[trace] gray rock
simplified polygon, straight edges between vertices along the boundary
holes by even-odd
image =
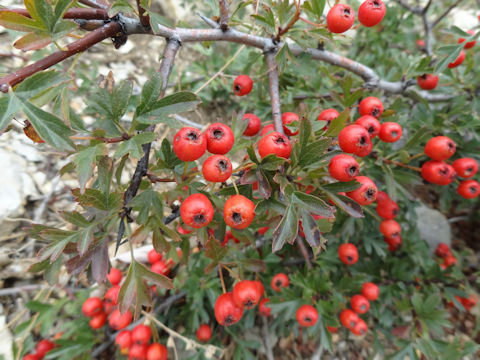
[[[422,204],[419,207],[415,208],[416,220],[416,225],[422,239],[428,243],[432,252],[435,250],[439,243],[444,243],[451,247],[451,230],[450,225],[446,217],[440,212],[430,208]]]

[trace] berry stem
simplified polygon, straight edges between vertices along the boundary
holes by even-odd
[[[218,268],[220,280],[221,281],[222,289],[223,293],[227,293],[224,280],[223,275],[223,273],[222,264],[219,264]]]
[[[390,164],[405,168],[418,172],[421,172],[421,168],[408,165],[398,161],[386,159],[382,159],[383,162],[387,164]]]
[[[232,180],[232,184],[235,189],[236,195],[239,195],[239,191],[237,186],[233,178]]]
[[[222,267],[226,269],[235,280],[240,281],[241,281],[241,280],[238,274],[235,273],[232,269],[227,266],[223,264],[222,263]]]

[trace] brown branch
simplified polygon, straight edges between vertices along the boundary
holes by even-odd
[[[274,127],[276,132],[284,133],[283,129],[283,125],[281,117],[281,110],[279,90],[279,79],[278,68],[275,57],[276,53],[276,49],[265,51],[265,55],[268,72],[269,88],[270,96],[271,100],[272,116],[274,123]]]
[[[97,20],[108,20],[109,18],[107,10],[101,9],[79,8],[71,8],[64,13],[63,19],[74,19]],[[0,13],[3,12],[10,12],[18,14],[29,18],[31,17],[27,9],[6,9],[0,9]]]
[[[390,164],[405,168],[418,172],[421,172],[421,168],[412,166],[393,160],[386,159],[382,159],[383,162],[387,164]]]
[[[78,0],[79,3],[95,8],[102,9],[109,9],[110,6],[102,0]]]
[[[223,31],[227,31],[229,26],[228,24],[229,20],[229,0],[219,0],[220,16],[220,29]]]
[[[94,140],[101,141],[105,143],[116,143],[125,141],[130,139],[133,136],[126,134],[121,134],[123,135],[119,137],[109,138],[102,137],[82,136],[70,136],[70,139],[75,140]]]
[[[431,23],[432,28],[435,28],[451,11],[463,1],[464,0],[457,0],[457,1],[447,8],[444,13],[443,13],[434,21]]]
[[[146,28],[150,28],[150,18],[148,14],[147,15],[145,10],[141,5],[141,0],[137,0],[137,6],[139,14],[140,21],[142,25]]]
[[[396,4],[397,3],[404,8],[409,11],[420,16],[422,12],[424,10],[418,7],[414,7],[409,5],[402,0],[395,0]]]
[[[281,36],[282,36],[288,32],[300,18],[301,12],[300,3],[296,0],[295,1],[295,5],[296,9],[295,13],[285,27],[283,27],[279,26],[278,31],[276,38],[277,41],[280,41]]]
[[[121,30],[121,26],[116,22],[110,22],[104,26],[87,34],[81,39],[66,46],[67,51],[62,51],[56,52],[40,60],[0,79],[0,91],[6,93],[10,87],[14,86],[30,76],[40,71],[48,68],[76,54],[84,51],[107,38],[113,37],[116,34]]]

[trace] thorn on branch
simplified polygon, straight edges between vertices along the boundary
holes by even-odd
[[[220,29],[224,32],[228,30],[229,24],[228,26],[229,18],[229,0],[219,0],[220,16],[220,22],[219,20],[220,25]]]
[[[275,38],[277,42],[280,41],[281,37],[282,36],[288,32],[300,18],[301,12],[300,4],[299,1],[295,0],[295,5],[296,9],[295,13],[286,26],[283,27],[279,25],[278,32]]]

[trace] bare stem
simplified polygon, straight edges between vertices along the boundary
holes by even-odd
[[[144,8],[140,5],[141,0],[137,0],[137,6],[139,14],[140,21],[143,26],[147,28],[150,28],[150,18],[148,14],[146,14],[146,12]]]
[[[293,16],[287,24],[286,26],[282,27],[280,26],[277,33],[276,40],[279,41],[281,37],[282,36],[288,32],[300,18],[301,12],[300,4],[298,0],[294,0],[294,4],[296,8],[295,14]]]
[[[107,10],[101,9],[79,8],[71,8],[65,12],[63,18],[68,19],[74,19],[97,20],[108,20],[109,18]],[[10,12],[18,14],[29,18],[31,17],[27,9],[12,9],[6,8],[8,9],[0,9],[0,13],[3,12]]]
[[[109,5],[102,0],[78,0],[79,3],[95,8],[104,9],[108,9],[109,7]]]
[[[279,132],[283,134],[283,126],[281,116],[281,110],[279,88],[279,79],[278,68],[275,57],[276,51],[270,50],[265,53],[266,62],[268,71],[269,89],[271,101],[272,114],[274,125],[275,131]]]
[[[447,8],[436,20],[432,22],[432,28],[435,28],[449,13],[463,1],[464,0],[457,0],[457,1]]]
[[[390,164],[405,168],[418,172],[421,172],[421,168],[408,165],[398,161],[386,159],[382,159],[383,162],[387,164]]]
[[[223,31],[227,31],[229,26],[228,24],[229,20],[229,1],[227,0],[219,0],[220,16],[220,29]]]

